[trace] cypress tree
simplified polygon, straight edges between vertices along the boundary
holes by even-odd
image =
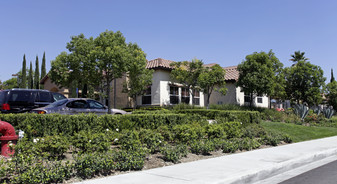
[[[39,89],[40,85],[40,80],[39,69],[39,65],[38,56],[36,56],[36,60],[35,65],[36,63],[35,70],[34,80],[35,86],[34,85],[35,89]]]
[[[33,72],[32,65],[32,61],[30,61],[30,66],[28,78],[28,87],[29,89],[33,89],[34,85],[33,78]]]
[[[24,53],[23,60],[23,61],[21,73],[21,79],[19,87],[21,88],[25,88],[27,87],[27,83],[26,68],[26,58]]]
[[[331,78],[330,82],[336,81],[335,80],[333,73],[333,69],[331,69]]]
[[[40,79],[44,78],[46,75],[46,62],[45,53],[44,51],[43,55],[41,67],[41,75]],[[40,88],[43,89],[44,89],[44,85],[40,85]]]
[[[46,72],[46,63],[45,52],[44,52],[42,60],[41,69],[41,80],[44,76],[45,78]]]

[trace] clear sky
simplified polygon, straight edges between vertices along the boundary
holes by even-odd
[[[95,37],[106,30],[121,31],[129,42],[135,42],[146,52],[148,61],[159,57],[176,61],[190,60],[195,57],[202,60],[206,63],[219,63],[222,67],[236,65],[243,61],[246,55],[256,52],[273,50],[276,55],[285,66],[291,66],[290,55],[299,50],[304,51],[311,63],[321,66],[328,80],[330,79],[330,71],[332,67],[337,77],[337,0],[331,0],[206,0],[82,0],[17,0],[13,1],[1,0],[0,7],[0,80],[4,81],[10,78],[21,69],[23,55],[26,54],[27,67],[32,60],[34,69],[36,55],[38,55],[41,68],[41,61],[44,50],[46,52],[47,66],[47,72],[50,68],[50,61],[54,60],[57,55],[66,50],[66,43],[70,41],[71,36],[75,36],[82,33],[87,37]]]

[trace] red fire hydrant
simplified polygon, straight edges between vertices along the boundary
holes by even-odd
[[[0,121],[0,133],[3,135],[0,137],[1,145],[1,155],[7,157],[9,157],[14,154],[14,149],[11,149],[11,146],[14,146],[16,143],[18,139],[18,135],[16,135],[14,127],[10,124],[6,122],[2,121]]]

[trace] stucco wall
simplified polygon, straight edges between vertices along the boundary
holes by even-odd
[[[215,90],[214,89],[210,97],[210,104],[237,104],[236,95],[236,87],[234,83],[230,82],[226,84],[227,91],[226,95],[223,95]],[[205,95],[205,105],[206,103],[207,98]]]
[[[152,100],[151,98],[152,105],[163,105],[162,99],[165,98],[165,92],[161,93],[161,90],[163,90],[166,88],[161,89],[161,86],[166,86],[164,85],[165,81],[167,84],[170,79],[170,72],[165,70],[155,70],[153,74],[153,76],[151,90]],[[162,98],[161,95],[164,95]],[[163,83],[163,85],[160,84]]]
[[[269,106],[269,97],[265,96],[262,96],[262,103],[258,103],[257,98],[258,97],[254,96],[253,102],[253,106],[257,107],[261,107],[268,108]],[[238,87],[236,91],[237,91],[237,98],[240,105],[244,105],[249,106],[250,104],[246,102],[245,104],[244,99],[244,92],[241,92],[241,89]]]
[[[121,108],[130,107],[130,101],[127,93],[124,93],[122,92],[123,88],[123,84],[126,80],[126,77],[124,76],[121,78],[115,79],[116,81],[116,90],[117,88],[116,95],[116,108]],[[111,102],[111,107],[113,107],[114,101],[113,102],[114,96],[114,81],[112,81],[111,85],[112,89],[110,94]]]
[[[69,90],[65,88],[59,88],[56,84],[52,82],[50,78],[49,77],[44,81],[43,86],[45,90],[48,90],[53,92],[57,92],[60,93],[64,95],[68,98],[69,96]]]

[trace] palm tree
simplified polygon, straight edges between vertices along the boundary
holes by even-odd
[[[300,61],[306,61],[310,59],[308,58],[307,58],[304,56],[305,52],[295,51],[293,55],[290,56],[293,57],[289,60],[292,61],[295,63],[299,62]]]

